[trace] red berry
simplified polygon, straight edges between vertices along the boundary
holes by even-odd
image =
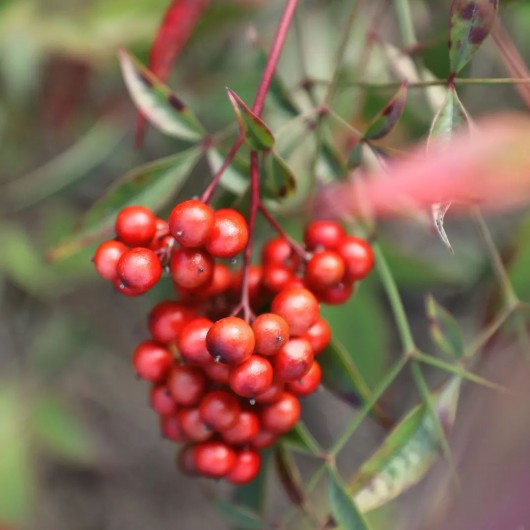
[[[277,377],[273,377],[273,381],[269,388],[262,393],[254,397],[256,403],[265,404],[272,403],[278,400],[282,395],[284,391],[284,382]]]
[[[192,310],[174,301],[167,300],[159,303],[152,309],[148,317],[148,327],[152,337],[159,342],[168,344],[177,340],[186,324],[194,318],[195,314]]]
[[[177,285],[186,289],[196,289],[206,285],[210,282],[213,276],[214,268],[214,259],[209,253],[199,249],[192,249],[181,247],[171,256],[170,269],[173,280]]]
[[[265,288],[272,293],[278,293],[289,284],[293,277],[293,273],[291,269],[282,265],[266,265],[263,270],[263,278],[262,283]]]
[[[300,379],[287,384],[287,390],[297,396],[305,397],[315,392],[319,386],[321,381],[322,375],[321,369],[318,363],[314,361],[309,371]]]
[[[289,338],[289,327],[286,321],[280,316],[273,313],[265,313],[258,316],[253,323],[252,327],[255,337],[255,351],[261,355],[271,356],[276,354],[286,342]]]
[[[337,252],[341,255],[346,265],[346,272],[345,281],[350,282],[362,279],[370,273],[373,267],[375,258],[373,251],[369,243],[362,239],[354,236],[347,236],[337,248]]]
[[[174,241],[173,237],[169,235],[169,230],[167,221],[163,219],[157,218],[156,221],[156,227],[155,234],[149,245],[149,248],[154,251],[156,251],[167,246],[170,241]]]
[[[229,267],[222,263],[215,263],[212,280],[206,289],[206,297],[212,297],[217,296],[224,293],[229,290],[232,284],[232,272]]]
[[[114,281],[118,277],[117,268],[117,264],[122,255],[127,251],[127,247],[123,243],[113,240],[102,242],[97,249],[93,258],[94,265],[98,274],[103,278],[110,281]]]
[[[271,446],[276,442],[278,435],[274,433],[262,429],[256,436],[252,441],[252,446],[256,449],[264,449]]]
[[[313,250],[322,248],[331,249],[336,249],[346,235],[345,231],[342,225],[334,221],[324,220],[318,220],[310,223],[305,230],[304,241],[309,250]]]
[[[236,462],[235,466],[225,477],[227,481],[233,484],[238,485],[249,483],[256,478],[259,473],[261,466],[261,458],[258,452],[248,449],[239,452],[236,456]]]
[[[251,442],[259,432],[260,426],[258,417],[255,413],[247,411],[242,411],[239,416],[237,423],[231,428],[222,433],[222,439],[227,443],[231,445],[243,445]]]
[[[187,323],[183,329],[178,339],[177,344],[178,349],[182,357],[191,363],[203,366],[212,363],[212,358],[207,350],[206,341],[206,337],[213,323],[212,321],[206,318],[195,318]]]
[[[321,317],[307,332],[303,337],[308,340],[312,348],[314,355],[318,355],[323,352],[328,345],[331,339],[331,330],[329,325],[326,320]]]
[[[261,255],[261,259],[264,266],[271,266],[275,265],[287,267],[292,270],[296,269],[299,263],[299,257],[294,251],[291,245],[287,239],[281,237],[277,237],[269,240],[263,247]]]
[[[229,473],[236,466],[236,456],[234,451],[227,445],[221,442],[211,441],[197,445],[194,452],[195,464],[198,471],[203,475],[214,478],[221,478]]]
[[[147,208],[140,206],[131,206],[122,209],[117,216],[115,224],[115,230],[118,238],[127,245],[133,247],[141,247],[149,245],[155,235],[157,226],[157,221],[155,216],[152,211]]]
[[[160,420],[160,424],[162,435],[166,438],[175,442],[179,443],[187,441],[187,437],[183,430],[181,425],[176,415],[172,414],[174,415],[162,416]]]
[[[205,423],[215,430],[221,432],[234,427],[238,420],[241,410],[238,399],[230,392],[222,390],[214,390],[205,395],[201,401],[199,409],[201,417]]]
[[[239,364],[250,357],[254,349],[255,343],[254,334],[251,327],[242,319],[235,317],[226,317],[216,322],[210,329],[207,335],[206,340],[207,347],[210,354],[213,358],[222,362],[233,365]]]
[[[135,297],[143,295],[145,291],[137,290],[127,286],[118,278],[117,278],[112,282],[117,292],[125,296],[131,297]]]
[[[158,258],[152,250],[141,247],[136,247],[124,252],[118,262],[117,267],[118,276],[122,286],[131,289],[140,293],[146,292],[156,284],[162,275],[162,267]]]
[[[305,277],[307,284],[317,289],[324,289],[336,285],[342,281],[346,269],[344,261],[337,252],[330,250],[324,250],[314,254],[306,266]]]
[[[295,276],[293,276],[287,283],[284,288],[284,289],[295,288],[307,288],[307,286],[303,278]]]
[[[287,382],[294,381],[302,377],[307,374],[313,362],[313,352],[310,343],[304,338],[293,338],[286,343],[275,357],[274,363],[274,370],[278,377]]]
[[[224,364],[220,362],[211,362],[203,367],[203,368],[208,378],[212,381],[219,384],[224,385],[228,385],[231,368],[229,365]],[[211,361],[211,356],[208,355]]]
[[[183,408],[178,411],[177,416],[183,431],[189,440],[196,442],[203,442],[209,439],[213,434],[212,430],[204,421],[201,416],[198,408]]]
[[[196,476],[199,474],[196,467],[194,454],[195,450],[195,444],[190,444],[182,447],[179,451],[177,455],[177,464],[180,471],[185,474],[189,476]]]
[[[133,365],[135,370],[139,377],[146,380],[154,382],[161,382],[167,375],[174,363],[173,357],[170,351],[160,344],[153,341],[143,341],[135,349],[133,355]]]
[[[158,414],[163,415],[168,415],[176,412],[176,404],[171,394],[165,385],[156,385],[152,387],[150,395],[150,402],[151,406]]]
[[[185,247],[199,247],[204,245],[213,232],[215,219],[214,212],[207,204],[197,200],[187,200],[177,205],[172,211],[169,218],[169,227],[172,235],[178,243]]]
[[[271,310],[285,319],[289,326],[291,336],[301,336],[319,319],[319,311],[318,302],[314,295],[308,290],[303,288],[286,288],[276,295],[271,304]]]
[[[315,293],[317,296],[319,301],[325,304],[330,305],[340,305],[346,302],[351,296],[353,292],[354,287],[352,283],[342,282],[334,286],[329,287],[325,289],[319,290]]]
[[[300,402],[296,397],[289,393],[285,392],[280,399],[264,408],[261,413],[261,423],[264,430],[269,431],[273,433],[280,434],[286,433],[294,427],[300,417],[301,409]]]
[[[222,209],[215,212],[215,222],[213,231],[205,246],[206,250],[215,257],[224,258],[232,258],[244,249],[248,241],[249,234],[247,222],[240,213],[232,209]]]
[[[206,378],[200,369],[196,367],[186,365],[186,366],[177,365],[173,367],[168,376],[166,384],[172,395],[176,403],[183,406],[192,406],[198,403],[206,391]]]
[[[239,396],[244,397],[253,398],[267,390],[272,383],[273,377],[273,369],[271,363],[265,358],[257,355],[253,355],[239,365],[232,368],[229,379],[229,383],[232,390]]]

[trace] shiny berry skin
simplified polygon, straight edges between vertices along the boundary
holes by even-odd
[[[241,410],[238,399],[230,392],[223,390],[213,390],[206,394],[201,401],[199,408],[200,416],[206,424],[216,431],[221,432],[234,427],[238,420]]]
[[[179,451],[177,455],[177,465],[180,471],[186,475],[191,476],[197,476],[199,475],[198,471],[196,467],[194,454],[195,450],[195,444],[190,444],[182,447]]]
[[[264,449],[274,445],[278,437],[277,433],[273,433],[262,429],[256,436],[252,441],[252,446],[256,449]]]
[[[315,293],[319,301],[325,304],[330,305],[340,305],[348,301],[352,294],[355,286],[351,283],[342,282],[334,286],[329,287],[325,289],[319,290]]]
[[[284,288],[284,289],[297,288],[307,288],[307,286],[303,278],[297,276],[293,276],[287,283]]]
[[[272,383],[269,388],[262,393],[256,395],[254,399],[256,403],[265,404],[274,402],[280,399],[284,391],[285,386],[283,381],[276,376],[275,376]]]
[[[308,340],[315,356],[323,352],[328,345],[331,339],[331,330],[329,325],[326,320],[320,317],[318,321],[308,330],[304,336],[304,338]]]
[[[96,271],[101,277],[112,282],[118,277],[117,268],[117,264],[122,255],[127,251],[127,247],[120,241],[110,240],[111,241],[106,241],[99,245],[94,255],[93,260]]]
[[[214,382],[218,384],[224,385],[228,385],[231,368],[229,365],[224,364],[220,362],[210,362],[203,367],[204,371],[209,379]],[[211,356],[208,355],[211,361]]]
[[[196,289],[206,285],[210,282],[213,276],[214,268],[214,259],[209,253],[199,249],[193,249],[182,247],[172,254],[170,265],[171,274],[174,282],[179,286],[185,289]]]
[[[235,467],[226,475],[225,479],[232,484],[239,485],[248,483],[255,479],[259,473],[261,466],[261,457],[259,453],[250,449],[246,449],[237,453]]]
[[[289,327],[286,321],[280,316],[273,313],[263,313],[256,318],[252,324],[252,328],[254,332],[255,340],[255,351],[261,355],[271,356],[276,354],[287,341],[289,338]]]
[[[275,357],[274,362],[274,372],[279,378],[287,382],[295,381],[307,374],[313,362],[313,351],[309,342],[304,338],[293,338],[286,343]]]
[[[184,327],[177,341],[177,346],[182,358],[191,363],[203,366],[212,363],[212,358],[209,353],[206,346],[206,337],[213,323],[212,321],[206,318],[200,317],[189,321]]]
[[[278,293],[289,284],[293,277],[293,273],[291,269],[282,265],[266,265],[263,270],[263,278],[262,283],[265,288],[272,293]]]
[[[273,369],[271,363],[265,358],[257,355],[253,355],[244,362],[232,368],[229,379],[230,388],[238,395],[242,397],[252,398],[266,391],[272,383],[273,377]]]
[[[134,368],[140,378],[157,383],[163,381],[171,369],[174,363],[173,357],[170,351],[162,345],[154,341],[143,341],[138,345],[134,351],[132,360]]]
[[[172,235],[183,247],[198,247],[203,246],[212,234],[214,228],[215,218],[214,211],[206,204],[200,201],[191,199],[183,202],[175,206],[170,215],[168,224]]]
[[[318,302],[314,295],[307,289],[294,287],[282,290],[273,300],[271,306],[271,312],[278,314],[288,323],[291,336],[300,336],[306,333],[309,328],[319,319],[319,311]]]
[[[304,236],[304,241],[308,249],[309,250],[324,249],[336,249],[338,246],[346,236],[343,226],[337,222],[329,220],[317,220],[310,223],[306,228]]]
[[[117,264],[117,269],[118,277],[122,285],[140,293],[146,292],[156,284],[162,275],[162,267],[158,258],[154,252],[149,249],[141,247],[135,247],[123,253]]]
[[[251,327],[242,319],[235,317],[226,317],[214,323],[207,334],[206,341],[207,347],[210,354],[213,358],[227,364],[234,365],[240,364],[251,356],[253,352],[255,344],[254,334]]]
[[[346,265],[346,270],[345,281],[349,282],[362,279],[370,273],[374,265],[375,258],[372,248],[368,242],[360,238],[353,236],[347,236],[337,248],[337,252],[341,255]]]
[[[174,413],[173,415],[163,416],[160,419],[160,426],[162,435],[166,438],[175,442],[180,443],[187,441],[188,439],[182,428],[182,427],[176,415]]]
[[[221,478],[229,473],[235,467],[237,460],[234,450],[224,443],[215,441],[202,443],[197,445],[194,452],[195,464],[197,469],[202,475],[213,478]]]
[[[206,378],[203,373],[199,368],[187,365],[185,366],[178,365],[173,367],[168,376],[166,384],[174,399],[177,405],[188,406],[196,405],[201,399],[205,393],[207,384]]]
[[[322,376],[320,365],[315,360],[310,369],[303,377],[298,380],[288,383],[286,387],[287,391],[297,396],[304,397],[314,393],[318,388],[320,384]]]
[[[122,209],[116,217],[115,226],[116,235],[123,243],[131,247],[139,247],[148,246],[155,235],[157,226],[157,220],[152,211],[147,208],[140,206],[131,206]]]
[[[269,240],[263,247],[261,255],[261,259],[264,266],[272,266],[274,265],[283,266],[293,270],[299,265],[299,256],[295,253],[287,239],[281,237],[277,237]]]
[[[305,272],[305,280],[308,285],[317,289],[323,289],[336,285],[342,281],[346,270],[345,262],[337,252],[330,250],[324,250],[315,253],[307,264]]]
[[[195,442],[203,442],[212,437],[213,433],[212,429],[205,423],[201,416],[198,408],[183,408],[178,411],[177,416],[183,432],[184,432],[188,439]]]
[[[168,415],[176,412],[176,404],[171,394],[165,385],[156,385],[152,387],[150,394],[150,405],[158,414],[163,415]]]
[[[226,292],[229,290],[232,284],[232,271],[225,264],[221,263],[215,263],[212,280],[206,289],[204,293],[205,297],[212,297],[217,296]]]
[[[150,311],[148,318],[148,328],[153,339],[164,344],[168,344],[177,340],[186,324],[195,317],[195,313],[190,309],[173,301],[167,300],[159,303]]]
[[[290,393],[284,392],[280,399],[264,408],[261,413],[260,417],[262,428],[267,431],[277,434],[284,434],[293,428],[296,424],[300,417],[301,407],[299,400]]]
[[[241,214],[235,210],[231,209],[221,209],[215,212],[215,222],[213,231],[210,237],[205,243],[205,247],[208,252],[214,256],[220,258],[232,258],[243,250],[248,242],[249,234],[247,222]]]
[[[260,431],[260,426],[258,417],[255,413],[247,411],[241,411],[237,423],[231,428],[222,432],[222,440],[231,445],[243,445],[251,442]]]

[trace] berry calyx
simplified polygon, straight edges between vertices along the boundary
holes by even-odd
[[[160,344],[154,341],[143,341],[138,345],[134,351],[132,360],[135,371],[140,378],[156,383],[162,382],[170,370],[174,363],[173,357],[170,351]]]
[[[120,241],[110,240],[111,241],[106,241],[99,245],[94,255],[93,260],[96,271],[101,277],[112,282],[118,278],[117,267],[118,262],[121,257],[127,250],[127,246]]]
[[[216,361],[220,361],[232,365],[240,364],[251,356],[254,349],[255,343],[254,334],[251,327],[244,320],[237,317],[226,317],[214,323],[208,332],[206,339],[207,348],[210,354]]]
[[[236,395],[243,397],[252,398],[266,391],[272,383],[273,377],[273,369],[271,363],[265,358],[257,355],[253,355],[245,361],[237,366],[233,367],[230,373],[229,380],[230,387]]]
[[[155,235],[157,226],[157,220],[152,211],[147,208],[140,206],[131,206],[122,209],[117,216],[115,224],[115,229],[117,237],[125,244],[131,247],[137,247],[148,246]]]
[[[229,473],[235,466],[237,461],[235,452],[225,443],[214,441],[198,444],[195,449],[194,456],[195,464],[197,469],[202,475],[213,478],[221,478]]]
[[[214,228],[215,218],[214,211],[206,204],[197,200],[187,200],[175,206],[170,215],[168,224],[171,233],[175,240],[184,247],[199,247],[204,245],[211,235]]]
[[[243,250],[247,244],[249,236],[248,226],[246,221],[240,213],[232,209],[221,209],[215,212],[215,221],[213,230],[211,235],[205,244],[206,250],[212,255],[219,258],[232,258]]]

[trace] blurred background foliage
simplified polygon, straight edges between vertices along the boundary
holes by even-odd
[[[181,476],[172,467],[174,448],[159,440],[155,416],[149,413],[143,384],[136,382],[128,363],[130,349],[146,334],[145,314],[158,298],[172,296],[168,281],[140,300],[123,300],[93,274],[89,248],[54,264],[45,260],[46,251],[69,234],[80,216],[111,183],[135,166],[177,152],[184,145],[150,129],[143,151],[133,150],[134,111],[121,77],[115,52],[124,45],[143,61],[168,0],[162,0],[3,0],[0,4],[0,216],[0,528],[66,529],[223,528],[226,523],[202,497],[200,483]],[[488,317],[497,298],[487,255],[469,222],[449,220],[447,228],[457,255],[453,259],[430,231],[411,222],[383,223],[378,232],[421,346],[435,351],[428,338],[423,296],[430,291],[460,321],[465,337],[472,337]],[[283,2],[275,0],[213,0],[168,82],[213,132],[234,120],[224,87],[230,85],[246,102],[251,100],[260,75],[258,52],[248,39],[251,24],[266,49]],[[393,82],[404,61],[390,61],[381,48],[374,50],[367,67],[364,62],[368,32],[375,32],[396,47],[400,41],[390,2],[369,2],[358,18],[333,106],[336,112],[362,129],[384,105],[393,91],[351,88],[347,81]],[[394,327],[377,277],[366,280],[347,306],[322,310],[340,341],[373,388],[398,350]],[[332,72],[342,24],[352,4],[335,0],[307,0],[301,3],[297,24],[308,76],[322,81]],[[497,217],[491,223],[519,297],[530,302],[530,218],[523,211]],[[436,76],[447,76],[447,22],[450,1],[411,1],[421,45],[416,52]],[[326,444],[352,414],[351,409],[324,391],[305,406],[304,417],[311,431]],[[401,124],[384,143],[399,148],[427,134],[431,117],[422,91],[411,90]],[[473,115],[524,107],[512,87],[462,87],[462,102]],[[530,2],[501,2],[501,16],[522,53],[529,49]],[[303,109],[311,105],[300,86],[303,75],[295,35],[291,34],[280,63],[280,74]],[[465,73],[471,77],[507,76],[492,41],[487,41]],[[343,464],[351,473],[383,433],[372,423],[361,431]],[[393,416],[398,417],[417,397],[405,377],[398,390],[386,394],[384,402]],[[299,238],[307,212],[298,198],[278,210],[283,225]],[[182,191],[183,197],[201,189],[209,176],[206,165],[200,164]],[[303,166],[313,144],[298,149],[289,159],[305,190]],[[270,103],[265,117],[276,131],[289,119]],[[350,138],[335,126],[327,132],[344,153]],[[272,488],[274,506],[285,506],[285,498]],[[373,517],[384,529],[389,510]],[[318,167],[324,180],[329,167]],[[317,99],[323,87],[315,85]]]

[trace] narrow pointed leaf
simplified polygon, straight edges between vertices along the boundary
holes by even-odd
[[[328,471],[328,499],[333,519],[338,526],[343,530],[369,530],[369,526],[360,511],[355,501],[348,492],[343,482],[335,471]]]
[[[193,114],[176,95],[151,72],[126,51],[121,48],[119,56],[123,76],[130,95],[136,106],[143,116],[162,132],[168,135],[185,140],[196,141],[202,138],[206,132]]]
[[[267,198],[284,199],[292,195],[296,190],[296,180],[294,174],[282,157],[273,151],[267,157],[265,168],[266,173],[263,190]]]
[[[432,296],[428,296],[426,303],[426,309],[429,320],[430,326],[429,326],[431,338],[436,345],[445,353],[452,358],[459,359],[464,355],[464,345],[460,329],[453,316],[437,302]]]
[[[340,179],[344,178],[348,175],[347,168],[348,170],[347,164],[343,156],[335,146],[328,140],[324,140],[322,146],[322,155],[323,159],[335,177]]]
[[[317,442],[307,428],[304,423],[298,422],[296,426],[280,438],[284,444],[293,450],[313,455],[314,456],[320,456],[322,452]]]
[[[259,514],[248,508],[228,502],[220,498],[215,498],[213,502],[214,507],[228,520],[234,525],[241,529],[257,530],[267,527],[266,523],[262,517]]]
[[[407,98],[408,86],[407,82],[404,82],[398,91],[387,104],[381,112],[377,115],[369,126],[364,135],[364,139],[369,140],[375,140],[383,138],[390,133],[399,121],[403,112]]]
[[[498,0],[453,0],[450,12],[450,25],[449,54],[451,70],[454,74],[458,73],[469,61],[489,34],[493,26],[498,10]]]
[[[303,506],[306,502],[303,484],[299,471],[292,457],[283,445],[278,445],[274,452],[276,467],[281,482],[287,495],[292,503],[298,506]]]
[[[161,159],[139,167],[130,172],[114,184],[102,198],[95,203],[85,215],[78,228],[71,238],[52,249],[48,255],[49,259],[54,260],[67,256],[111,233],[117,213],[124,207],[138,204],[157,210],[166,205],[183,184],[200,157],[201,152],[200,148],[192,148],[175,155]]]
[[[244,137],[247,144],[251,149],[259,151],[264,150],[268,150],[273,146],[275,141],[272,133],[266,125],[241,99],[233,90],[227,88],[228,97],[236,115],[240,130]]]
[[[460,127],[469,126],[469,118],[453,86],[447,93],[446,98],[442,106],[434,118],[432,123],[429,138],[429,143],[434,140],[441,141],[448,140],[452,135],[454,131]],[[452,201],[435,202],[431,207],[431,213],[434,224],[439,236],[448,249],[452,252],[452,247],[444,227],[444,221],[445,215],[451,205]]]
[[[209,4],[209,0],[172,0],[166,11],[150,50],[148,67],[161,82],[166,80],[175,62],[189,39],[203,12]],[[136,146],[142,146],[144,134],[146,117],[140,111],[136,127]]]
[[[348,156],[348,169],[352,170],[360,166],[362,162],[363,146],[363,142],[359,141],[350,152]]]
[[[383,505],[397,497],[420,481],[438,458],[441,449],[437,426],[425,403],[413,409],[392,431],[381,445],[361,467],[349,488],[360,510],[364,512],[372,510]],[[432,402],[441,425],[446,435],[453,426],[456,413],[461,381],[461,377],[453,377],[439,390],[432,393]]]

